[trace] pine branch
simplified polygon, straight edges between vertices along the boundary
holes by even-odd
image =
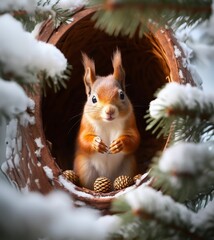
[[[211,13],[211,0],[205,1],[198,0],[196,1],[177,1],[167,0],[163,2],[156,0],[151,1],[145,0],[123,0],[125,1],[117,0],[92,0],[89,6],[94,6],[99,7],[99,11],[94,15],[93,19],[96,20],[96,26],[100,28],[110,34],[118,35],[119,34],[133,36],[136,31],[139,30],[139,34],[141,37],[144,32],[148,31],[147,25],[151,23],[154,29],[155,29],[161,26],[170,25],[176,23],[177,27],[184,23],[191,25],[195,23],[199,23],[209,18]]]
[[[208,204],[210,202],[214,200],[214,185],[213,188],[211,191],[209,191],[201,193],[200,193],[196,196],[197,197],[193,199],[185,202],[185,205],[190,209],[195,212],[197,212],[201,209],[204,209]]]
[[[62,73],[54,76],[55,77],[50,77],[47,73],[46,71],[42,71],[38,72],[28,70],[28,71],[23,72],[21,76],[16,73],[9,72],[5,71],[5,67],[0,63],[0,77],[9,81],[14,81],[16,82],[23,87],[29,92],[30,92],[35,95],[38,84],[39,85],[41,89],[42,87],[45,97],[46,95],[47,87],[52,88],[53,88],[54,92],[55,92],[59,91],[62,87],[66,89],[66,83],[69,79],[71,74],[72,67],[71,65],[67,65],[67,69]]]
[[[35,12],[30,14],[25,11],[15,11],[14,13],[13,11],[13,16],[19,21],[20,21],[25,29],[25,30],[30,32],[34,29],[37,24],[42,22],[48,19],[50,14],[47,12],[35,11]]]
[[[51,11],[44,11],[36,10],[33,15],[26,12],[16,12],[14,13],[14,17],[22,23],[26,30],[30,32],[35,28],[36,24],[40,23],[48,19],[52,19],[54,24],[54,28],[58,28],[62,23],[65,23],[66,24],[71,22],[72,21],[72,17],[74,13],[69,10],[64,10],[55,6],[53,6]]]
[[[141,187],[136,190],[126,194],[123,198],[117,199],[113,206],[113,210],[120,212],[120,216],[123,221],[123,227],[116,233],[115,238],[119,236],[121,237],[126,236],[125,240],[126,239],[171,239],[176,236],[176,239],[191,239],[198,240],[207,239],[203,235],[203,231],[198,231],[198,229],[194,227],[194,218],[197,217],[195,213],[189,210],[181,204],[177,203],[169,197],[164,195],[160,192],[158,192],[153,189],[146,187]],[[130,238],[132,235],[132,231],[133,227],[135,233],[134,238]],[[123,213],[122,213],[125,208],[127,210]],[[129,208],[127,213],[128,206]]]
[[[205,194],[214,190],[214,169],[213,164],[214,154],[213,150],[210,150],[212,143],[201,144],[185,143],[180,143],[171,147],[164,151],[161,157],[157,157],[153,160],[153,164],[151,167],[150,176],[154,178],[153,187],[160,189],[165,193],[168,194],[178,201],[182,202],[187,201],[191,201],[191,199],[194,199],[201,194]]]
[[[62,87],[65,88],[67,87],[66,82],[69,80],[71,73],[72,66],[70,65],[68,65],[66,70],[61,75],[57,75],[52,78],[49,77],[45,71],[41,72],[39,76],[40,80],[40,85],[43,90],[45,97],[46,95],[47,87],[52,88],[53,88],[54,92],[55,92],[59,91]]]
[[[9,81],[15,81],[29,90],[34,90],[34,86],[40,84],[45,87],[45,82],[50,86],[54,87],[54,91],[59,90],[59,87],[65,87],[65,82],[69,77],[71,68],[68,64],[67,60],[61,52],[53,45],[40,41],[36,40],[31,34],[24,29],[20,22],[15,19],[9,15],[2,15],[0,24],[3,32],[0,38],[2,43],[0,59],[0,77]],[[10,48],[5,48],[6,45],[13,46]],[[22,46],[27,46],[21,52]],[[7,29],[8,25],[10,28],[9,32]]]
[[[48,19],[52,19],[54,24],[54,27],[57,28],[62,24],[66,24],[71,22],[72,21],[72,17],[77,10],[78,12],[78,9],[73,10],[67,9],[63,9],[58,6],[59,1],[55,1],[57,2],[51,6],[49,6],[51,1],[47,0],[46,2],[38,1],[38,6],[33,13],[29,13],[23,10],[17,11],[12,12],[13,16],[22,23],[26,30],[30,32],[35,28],[36,24],[40,23]],[[0,12],[1,15],[4,12]]]
[[[214,134],[214,124],[213,120],[214,114],[214,99],[212,95],[207,95],[202,91],[196,87],[192,87],[189,85],[180,85],[177,83],[169,83],[161,90],[156,94],[156,99],[150,103],[149,114],[145,116],[147,119],[147,130],[153,129],[152,133],[158,132],[158,138],[162,135],[166,137],[170,135],[172,141],[179,141],[183,140],[186,141],[201,142],[205,140],[209,140]]]

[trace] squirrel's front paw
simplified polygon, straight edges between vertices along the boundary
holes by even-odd
[[[114,140],[111,144],[109,148],[109,153],[114,154],[118,153],[122,151],[124,147],[123,141],[119,139],[115,139],[117,140]]]
[[[108,152],[108,147],[103,143],[102,139],[98,136],[97,136],[95,137],[94,138],[92,144],[93,149],[98,152],[103,153]]]

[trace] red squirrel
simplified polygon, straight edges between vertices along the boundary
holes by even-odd
[[[76,150],[74,162],[74,170],[80,178],[80,182],[82,186],[93,190],[93,185],[96,178],[103,176],[109,178],[112,182],[117,177],[121,175],[126,175],[133,177],[136,172],[136,162],[134,154],[140,142],[140,136],[137,127],[132,105],[125,92],[125,73],[122,65],[121,54],[119,50],[116,50],[113,56],[112,62],[114,71],[111,75],[104,77],[96,76],[94,61],[85,54],[82,54],[83,58],[83,63],[85,71],[84,78],[84,82],[87,96],[87,100],[85,104],[81,121],[79,132],[77,137]]]

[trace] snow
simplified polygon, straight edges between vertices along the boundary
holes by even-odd
[[[190,174],[196,175],[204,169],[205,169],[208,163],[211,162],[214,157],[214,151],[210,151],[207,144],[184,143],[183,143],[179,143],[177,144],[172,146],[164,151],[162,157],[160,158],[159,165],[160,170],[164,172],[171,172]]]
[[[105,199],[111,199],[114,197],[110,196],[106,195],[107,196],[100,196],[98,195],[94,196],[90,194],[83,191],[81,191],[77,190],[75,185],[71,182],[66,179],[61,175],[60,175],[58,179],[59,179],[59,183],[63,186],[70,192],[75,194],[80,197],[82,197],[86,199],[100,198]],[[135,189],[138,185],[137,182],[136,184],[126,188],[122,190],[115,194],[114,199],[118,198],[123,195]],[[148,175],[148,173],[146,173],[141,177],[140,181],[147,177]],[[149,184],[150,182],[150,180],[149,180],[142,184],[144,186]],[[139,184],[139,181],[138,182]]]
[[[6,174],[8,169],[8,165],[7,162],[3,162],[1,165],[1,171],[5,174]]]
[[[35,153],[37,157],[41,157],[41,151],[43,147],[44,149],[44,146],[41,141],[41,140],[40,136],[39,138],[37,138],[34,140],[38,148],[35,152]]]
[[[5,138],[6,146],[6,154],[5,156],[7,161],[10,168],[13,168],[13,164],[12,161],[13,157],[17,156],[19,155],[19,151],[17,145],[16,139],[17,135],[17,126],[18,122],[17,119],[12,119],[8,124],[6,130],[6,140]],[[18,157],[15,159],[17,160],[16,162],[18,165]],[[19,140],[20,142],[20,137]]]
[[[179,77],[182,79],[184,79],[184,77],[183,73],[181,69],[179,69]]]
[[[214,113],[211,111],[214,107],[214,94],[207,94],[197,87],[193,87],[188,84],[186,85],[181,85],[175,82],[165,84],[165,87],[158,92],[156,99],[150,102],[150,109],[149,107],[150,114],[154,119],[158,119],[162,117],[167,117],[171,114],[170,110],[177,110],[178,112],[184,110],[191,111],[195,112],[197,108],[198,115],[206,113],[208,120],[213,121]]]
[[[41,149],[37,149],[35,152],[35,154],[39,159],[41,156]]]
[[[137,214],[141,213],[148,219],[155,219],[165,224],[165,223],[180,227],[186,225],[184,226],[193,232],[197,229],[201,229],[204,232],[213,229],[214,207],[214,200],[212,200],[208,203],[206,207],[200,210],[196,213],[188,209],[184,204],[178,203],[169,196],[165,195],[160,191],[158,191],[150,187],[146,186],[140,186],[135,190],[128,193],[122,197],[130,206],[133,212]],[[126,234],[127,230],[128,229],[124,229]],[[130,226],[132,228],[132,222]],[[123,235],[123,232],[120,233]],[[120,229],[123,230],[123,228]]]
[[[180,49],[178,49],[178,48],[175,44],[174,47],[174,53],[176,58],[177,58],[182,56]]]
[[[36,8],[38,0],[1,0],[0,3],[0,9],[4,11],[9,10],[20,10],[24,9],[28,12],[33,12]]]
[[[33,99],[29,98],[28,99],[28,107],[33,113],[35,109],[35,103]]]
[[[41,167],[42,166],[40,162],[38,162],[37,165],[39,167]]]
[[[191,26],[187,26],[185,22],[180,28],[176,29],[176,37],[178,40],[187,57],[188,66],[187,64],[188,69],[192,74],[193,78],[198,86],[202,85],[204,90],[207,92],[212,93],[214,88],[214,84],[213,80],[214,70],[213,66],[214,62],[214,49],[213,45],[214,35],[213,31],[214,23],[214,1],[212,1],[212,13],[210,19],[199,24],[199,26],[197,22]],[[194,71],[193,69],[192,65],[194,67]],[[203,84],[201,83],[203,79]],[[197,73],[196,71],[197,68]]]
[[[27,109],[28,103],[28,98],[26,94],[22,88],[15,82],[10,81],[6,81],[0,78],[0,112],[7,116],[7,117],[11,118],[14,116],[23,112]],[[0,37],[1,39],[1,34]],[[0,57],[1,59],[1,55]]]
[[[40,136],[39,138],[37,138],[34,140],[37,146],[37,147],[42,149],[44,146],[41,141],[41,140]]]
[[[19,167],[20,159],[19,155],[17,154],[15,154],[14,159],[14,163],[16,168],[18,168]]]
[[[69,191],[75,194],[80,197],[83,197],[88,199],[92,199],[94,197],[90,194],[86,193],[85,192],[76,190],[75,185],[69,181],[67,181],[61,174],[59,177],[59,182]]]
[[[175,202],[171,197],[163,195],[160,191],[156,191],[156,190],[150,187],[144,186],[140,186],[134,191],[132,191],[124,196],[124,197],[127,202],[131,207],[133,211],[137,211],[141,209],[146,213],[152,216],[155,216],[156,219],[163,220],[164,218],[164,222],[169,223],[175,222],[181,220],[188,226],[191,222],[194,214],[184,206],[181,204]]]
[[[12,154],[12,148],[8,147],[6,149],[6,157],[7,159],[11,158]]]
[[[76,239],[83,240],[87,239],[100,240],[105,238],[109,228],[105,229],[104,224],[108,222],[109,227],[115,221],[110,221],[110,219],[103,219],[99,221],[100,216],[98,212],[94,210],[85,208],[74,208],[71,198],[65,193],[59,192],[53,192],[45,196],[39,193],[29,193],[27,192],[22,194],[16,191],[12,188],[0,183],[0,220],[1,230],[7,234],[4,239],[37,239],[42,236],[52,240],[71,239]]]
[[[58,8],[67,9],[71,10],[71,11],[83,6],[87,4],[88,2],[88,0],[59,0],[61,1],[55,0],[50,0],[48,6],[46,3],[45,5],[43,4],[47,1],[45,0],[41,0],[40,7],[41,5],[43,9],[47,10],[51,10],[51,9],[56,3]]]
[[[39,179],[35,179],[35,182],[39,190],[41,188],[40,184]]]
[[[10,15],[9,14],[5,14],[0,16],[0,27],[1,31],[0,40],[0,60],[5,66],[5,70],[15,72],[19,76],[27,78],[28,74],[32,72],[36,73],[40,71],[45,71],[49,77],[53,77],[56,75],[60,75],[66,69],[67,65],[67,61],[64,56],[54,45],[36,40],[32,35],[24,30],[22,24]]]
[[[10,119],[19,115],[20,123],[22,125],[26,127],[28,123],[33,124],[35,123],[35,118],[34,116],[30,116],[29,114],[25,112],[27,108],[31,110],[33,113],[35,105],[34,101],[27,96],[22,87],[15,82],[11,81],[7,81],[0,78],[0,112],[5,116]]]
[[[201,88],[203,84],[203,82],[201,76],[199,74],[198,68],[194,65],[190,63],[188,65],[188,69],[191,74],[192,78],[193,76],[194,81],[196,84],[196,86]]]
[[[43,169],[44,170],[47,177],[51,180],[53,180],[54,177],[52,169],[47,166],[44,166]]]
[[[46,0],[40,0],[42,1],[36,0],[1,0],[0,3],[0,9],[4,11],[9,10],[24,10],[30,13],[31,13],[37,10],[50,11],[55,4],[56,4],[58,8],[67,9],[73,10],[77,8],[85,5],[89,1],[85,0],[49,0],[48,2],[49,4],[45,3],[48,1]],[[38,5],[39,1],[40,3],[38,7]]]
[[[193,222],[195,226],[201,229],[206,229],[207,232],[209,229],[213,229],[214,210],[214,200],[213,200],[209,202],[206,207],[198,211],[197,216],[197,217],[193,219]]]
[[[27,165],[28,167],[29,173],[32,174],[32,171],[29,161]]]
[[[120,228],[120,227],[122,223],[121,219],[116,215],[108,215],[100,217],[97,221],[97,227],[99,228],[103,228],[104,226],[106,233],[107,231],[108,235],[113,233]]]
[[[44,22],[44,21],[37,24],[36,25],[32,31],[31,33],[34,38],[37,38],[40,32],[40,30]]]
[[[29,125],[27,124],[34,125],[35,123],[35,117],[33,116],[29,116],[31,115],[26,112],[25,112],[19,116],[20,124],[25,127]]]
[[[175,30],[175,36],[179,43],[179,44],[183,51],[185,57],[182,58],[182,61],[183,67],[188,69],[189,70],[196,85],[196,86],[201,87],[202,83],[202,81],[201,77],[196,69],[192,64],[192,59],[195,53],[192,47],[188,44],[188,40],[191,33],[197,24],[197,22],[191,26],[187,26],[186,22],[185,24],[184,22],[179,28]],[[176,57],[182,57],[181,55],[181,51],[179,50],[177,46],[174,46],[174,53]],[[180,72],[181,70],[179,72],[179,75],[182,80],[184,77],[182,72]]]

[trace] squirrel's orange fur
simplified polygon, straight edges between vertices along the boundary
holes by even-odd
[[[117,50],[114,54],[112,61],[114,70],[114,74],[104,77],[96,77],[94,61],[88,58],[86,54],[83,54],[83,62],[85,70],[84,80],[87,97],[87,101],[85,105],[77,139],[76,150],[74,164],[74,171],[78,174],[82,186],[92,189],[93,188],[93,184],[97,177],[104,176],[114,181],[114,179],[120,175],[125,175],[134,176],[136,169],[136,163],[134,154],[140,142],[140,138],[136,123],[132,105],[129,99],[125,93],[125,73],[122,66],[120,50]]]

